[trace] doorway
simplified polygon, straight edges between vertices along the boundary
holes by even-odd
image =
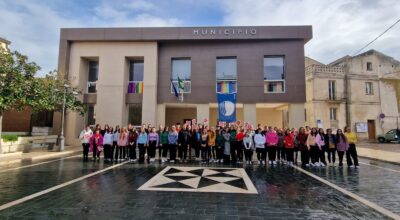
[[[368,120],[368,137],[370,141],[375,141],[376,135],[375,120]]]

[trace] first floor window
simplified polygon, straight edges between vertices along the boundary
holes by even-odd
[[[332,121],[336,121],[337,119],[337,109],[335,108],[330,108],[330,120]]]
[[[89,61],[88,66],[88,79],[87,92],[90,93],[95,93],[97,92],[96,85],[98,78],[98,61]]]
[[[94,126],[96,123],[95,114],[94,107],[93,105],[89,105],[88,107],[87,116],[87,125],[89,125]]]
[[[172,79],[171,89],[171,93],[174,93],[174,86],[178,93],[190,93],[191,91],[191,58],[173,58],[171,63],[172,67],[171,79]]]
[[[366,82],[365,85],[365,89],[366,95],[373,95],[373,86],[372,82]]]
[[[264,92],[267,93],[280,93],[285,92],[285,61],[284,56],[265,56],[264,59]]]
[[[142,104],[140,103],[137,103],[133,104],[129,104],[128,122],[129,123],[131,123],[133,125],[141,125],[142,123]]]

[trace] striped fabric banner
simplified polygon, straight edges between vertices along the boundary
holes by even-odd
[[[143,83],[142,81],[139,81],[135,82],[129,82],[128,87],[128,93],[141,94],[143,93]]]
[[[217,84],[217,89],[219,93],[228,94],[226,93],[231,93],[235,92],[235,83],[237,82],[227,81],[222,81]]]

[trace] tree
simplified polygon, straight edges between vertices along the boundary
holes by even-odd
[[[28,57],[17,52],[9,52],[0,47],[0,136],[1,138],[2,124],[2,120],[4,112],[10,109],[14,109],[20,111],[27,107],[31,107],[34,112],[46,110],[55,111],[61,111],[63,102],[64,90],[65,89],[66,99],[66,108],[84,114],[85,110],[83,103],[76,98],[75,94],[80,93],[80,91],[76,88],[71,87],[65,88],[63,85],[69,85],[68,81],[62,78],[58,77],[55,71],[49,73],[43,78],[35,77],[36,73],[41,69],[35,62],[29,62]],[[0,142],[0,153],[2,153],[1,140]]]

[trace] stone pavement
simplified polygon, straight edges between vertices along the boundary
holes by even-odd
[[[357,144],[357,152],[360,157],[364,157],[370,159],[383,161],[398,164],[400,164],[400,144],[392,143],[375,143],[361,142]]]
[[[29,164],[34,161],[38,161],[40,160],[60,158],[65,156],[69,156],[79,154],[83,151],[81,146],[66,146],[64,151],[63,152],[53,151],[47,151],[47,149],[41,148],[37,149],[33,149],[31,152],[27,153],[18,152],[14,153],[0,154],[0,169],[7,168],[14,166],[20,165]]]
[[[142,191],[137,189],[165,169],[169,164],[123,164],[106,172],[84,179],[9,208],[0,211],[0,219],[368,219],[387,219],[383,215],[334,189],[290,167],[284,165],[262,167],[258,166],[235,165],[201,164],[211,169],[216,168],[243,168],[256,188],[258,194],[218,193],[204,192],[160,191]],[[115,163],[104,164],[102,160],[96,161],[83,162],[81,157],[73,157],[67,159],[55,161],[50,163],[0,173],[0,206],[60,184],[115,165]],[[368,161],[361,159],[361,166],[359,170],[351,169],[340,169],[336,167],[307,169],[311,172],[361,196],[365,197],[400,215],[400,188],[397,184],[400,180],[399,174],[395,172],[368,165]],[[176,164],[173,166],[199,167],[200,163],[192,162],[190,163]],[[400,166],[390,164],[381,166],[400,171]]]

